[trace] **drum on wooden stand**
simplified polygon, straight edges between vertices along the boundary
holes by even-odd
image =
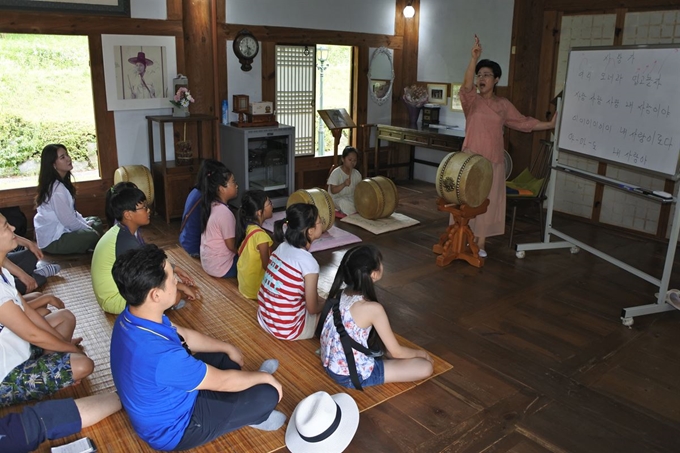
[[[474,208],[482,205],[487,198],[491,189],[493,178],[492,163],[480,155],[464,152],[455,152],[449,154],[443,159],[438,168],[435,183],[438,195],[451,204],[460,205],[467,205]]]
[[[313,188],[307,190],[301,189],[296,191],[289,196],[286,206],[287,208],[292,205],[298,203],[311,204],[317,207],[323,226],[323,232],[327,231],[333,226],[335,219],[335,206],[332,199],[326,190],[319,188]]]
[[[145,195],[147,200],[146,200],[149,205],[153,204],[155,198],[153,180],[150,172],[148,168],[142,165],[121,166],[114,172],[114,184],[121,182],[133,182]]]
[[[394,213],[398,205],[398,194],[396,186],[392,180],[382,176],[377,176],[373,178],[367,178],[358,183],[355,189],[354,200],[357,211],[361,216],[367,219],[374,220],[389,217]]]

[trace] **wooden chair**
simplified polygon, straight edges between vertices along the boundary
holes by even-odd
[[[511,181],[506,182],[506,187],[512,189],[520,191],[516,194],[506,193],[506,203],[508,208],[512,207],[512,212],[509,243],[512,248],[517,209],[520,205],[537,205],[539,212],[540,239],[542,241],[544,228],[543,221],[543,203],[547,197],[545,193],[547,189],[547,185],[550,173],[553,147],[553,142],[545,140],[541,140],[541,146],[539,151],[530,164],[532,165]]]

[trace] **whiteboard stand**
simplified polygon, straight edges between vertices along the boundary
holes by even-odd
[[[556,139],[555,147],[552,156],[552,162],[547,194],[548,199],[546,218],[546,226],[543,241],[538,243],[516,244],[516,258],[523,259],[527,250],[546,250],[568,248],[573,255],[582,249],[650,283],[659,288],[656,303],[631,307],[622,309],[621,319],[623,324],[629,327],[633,325],[633,317],[675,310],[673,306],[667,303],[665,299],[668,291],[678,240],[680,236],[680,207],[676,204],[680,196],[680,184],[674,198],[663,200],[653,196],[635,193],[630,194],[642,196],[661,203],[675,203],[676,207],[672,223],[671,232],[661,279],[654,277],[595,248],[553,228],[552,224],[553,218],[557,171],[562,171],[578,177],[595,181],[625,191],[626,183],[614,180],[606,177],[563,165],[558,162],[559,147]],[[563,115],[561,99],[558,97],[556,111]],[[559,137],[560,121],[557,125],[555,131],[555,137]],[[551,242],[551,235],[563,240]]]

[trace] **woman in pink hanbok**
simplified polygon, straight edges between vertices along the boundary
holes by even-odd
[[[459,94],[466,120],[465,139],[462,147],[464,151],[482,155],[492,163],[493,171],[493,182],[489,196],[490,204],[486,213],[478,216],[469,223],[475,235],[475,239],[480,249],[479,256],[486,257],[485,242],[487,237],[504,234],[506,206],[503,127],[506,126],[517,131],[528,132],[554,129],[557,115],[553,115],[551,121],[543,122],[531,117],[523,116],[510,101],[495,94],[495,86],[499,82],[502,72],[500,66],[495,62],[485,59],[478,62],[482,49],[479,39],[476,35],[470,59]],[[477,81],[475,90],[475,77]]]

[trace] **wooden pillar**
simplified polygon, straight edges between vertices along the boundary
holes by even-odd
[[[215,25],[211,14],[212,6],[212,0],[182,0],[182,18],[184,33],[183,51],[184,59],[184,67],[182,73],[188,77],[190,90],[196,101],[190,108],[190,112],[218,116],[218,109],[215,103],[215,83],[213,41],[213,29]],[[204,144],[200,157],[213,158],[217,148],[209,124],[203,124],[203,136],[209,138]],[[180,67],[178,63],[178,71]]]
[[[541,72],[541,68],[545,66],[552,67],[553,61],[542,61],[541,56],[544,32],[543,19],[545,0],[516,0],[514,8],[512,41],[510,68],[501,68],[509,74],[508,81],[510,91],[507,97],[522,114],[535,117],[542,121],[546,121],[545,113],[549,105],[537,105],[537,91],[542,88],[537,86],[537,81]],[[535,134],[527,134],[510,130],[508,134],[508,151],[514,159],[518,156],[520,162],[525,161],[528,165],[517,165],[520,170],[529,165]],[[552,83],[548,83],[543,89],[549,91]],[[542,134],[537,134],[536,140],[543,138]]]
[[[403,49],[394,49],[394,65],[395,77],[392,95],[392,121],[404,121],[408,120],[408,115],[407,110],[402,100],[403,90],[405,86],[409,86],[417,81],[418,47],[419,19],[419,8],[420,4],[419,0],[412,1],[412,5],[415,10],[415,14],[413,18],[404,18],[403,11],[408,4],[408,0],[396,0],[395,23],[395,36],[403,36]]]

